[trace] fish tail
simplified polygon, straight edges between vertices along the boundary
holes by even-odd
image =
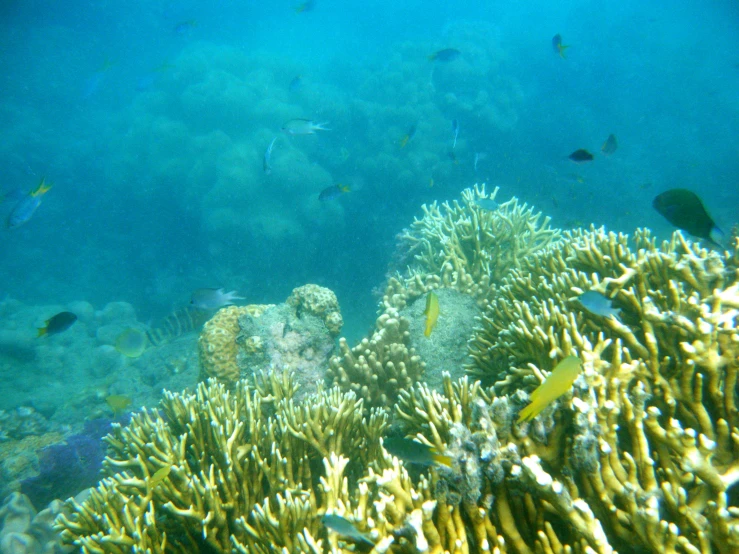
[[[542,411],[545,406],[540,403],[534,401],[522,409],[520,413],[518,418],[517,423],[521,423],[529,421],[538,415]]]
[[[46,185],[45,178],[42,178],[41,182],[35,190],[31,192],[31,196],[35,197],[43,195],[51,189],[53,185],[50,183]]]
[[[48,326],[44,326],[46,327],[38,328],[37,334],[37,338],[38,338],[47,334],[48,330]]]
[[[432,456],[434,461],[447,467],[451,467],[453,462],[453,458],[451,456],[440,454],[435,454]]]

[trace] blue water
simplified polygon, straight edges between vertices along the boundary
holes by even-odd
[[[43,175],[55,184],[30,222],[18,229],[1,231],[0,294],[32,305],[85,300],[99,306],[116,299],[134,304],[140,320],[160,317],[185,304],[194,288],[222,286],[240,291],[251,303],[282,302],[294,287],[313,282],[336,291],[347,323],[344,334],[357,339],[373,324],[377,299],[371,290],[381,284],[398,234],[419,212],[422,203],[453,198],[477,180],[501,186],[500,201],[514,195],[552,217],[555,226],[591,223],[626,232],[646,225],[665,238],[672,229],[651,207],[651,199],[666,188],[683,187],[699,192],[718,224],[727,232],[737,221],[739,158],[739,7],[734,0],[665,2],[453,2],[316,0],[314,10],[296,14],[296,2],[221,1],[211,2],[155,2],[9,1],[0,5],[0,169],[0,191],[34,188]],[[328,122],[331,130],[310,136],[288,136],[279,132],[286,120],[299,117]],[[353,189],[330,202],[318,202],[319,191],[343,182]],[[427,56],[448,46],[461,50],[459,60],[430,63]],[[580,147],[595,153],[596,159],[584,167],[565,158]],[[262,153],[276,135],[271,175],[263,173]],[[608,158],[599,147],[611,132],[618,136],[619,150]],[[550,38],[558,32],[569,47],[563,60],[553,51]],[[449,156],[454,118],[461,126],[453,160]],[[398,143],[414,122],[419,131],[404,149]],[[290,91],[290,82],[301,74],[301,86]],[[12,203],[5,202],[0,215],[6,217]],[[475,153],[483,154],[474,170]]]

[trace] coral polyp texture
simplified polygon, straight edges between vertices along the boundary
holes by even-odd
[[[198,341],[201,366],[201,380],[215,378],[231,386],[242,378],[249,377],[254,371],[271,367],[293,369],[297,374],[296,379],[301,383],[302,393],[316,389],[316,383],[323,381],[323,373],[334,348],[334,338],[340,331],[343,321],[335,294],[328,289],[314,285],[306,285],[295,289],[285,303],[277,305],[228,306],[218,311],[204,326]]]
[[[204,325],[198,341],[201,370],[201,381],[212,377],[227,383],[235,383],[240,377],[240,372],[237,360],[238,349],[236,339],[240,331],[238,320],[240,316],[247,314],[258,318],[268,306],[252,305],[250,306],[228,306],[221,309],[209,320]]]

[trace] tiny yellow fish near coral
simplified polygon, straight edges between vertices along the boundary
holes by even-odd
[[[150,478],[149,483],[152,489],[160,483],[168,476],[171,470],[171,466],[168,465],[161,468],[154,473]]]
[[[424,313],[426,317],[426,325],[424,333],[424,336],[429,337],[436,324],[439,314],[439,304],[437,295],[433,292],[429,292],[426,299],[426,307]]]
[[[130,397],[123,395],[109,395],[105,400],[108,405],[113,411],[115,417],[127,408],[132,402]]]
[[[579,358],[575,356],[568,356],[559,362],[542,384],[533,391],[530,396],[530,404],[525,407],[520,413],[517,422],[519,423],[531,420],[535,417],[545,408],[555,400],[568,391],[580,373],[581,367],[581,362]]]

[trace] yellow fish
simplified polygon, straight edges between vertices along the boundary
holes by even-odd
[[[426,307],[424,313],[426,316],[426,325],[424,333],[424,336],[429,337],[437,321],[439,314],[439,304],[437,295],[433,292],[429,292],[426,299]]]
[[[171,470],[171,466],[168,465],[163,467],[158,470],[151,476],[149,481],[151,488],[154,488],[168,476]]]
[[[125,410],[132,402],[130,397],[123,395],[109,395],[105,400],[108,405],[113,411],[115,418],[121,412]]]
[[[525,407],[520,413],[517,422],[519,423],[531,420],[535,417],[545,408],[555,400],[565,393],[569,391],[572,385],[579,374],[581,369],[581,362],[579,358],[575,356],[568,356],[559,362],[542,384],[533,391],[530,396],[530,404]]]

